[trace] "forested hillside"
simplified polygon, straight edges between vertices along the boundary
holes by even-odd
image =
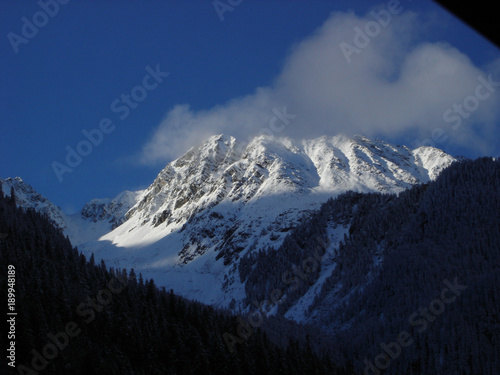
[[[473,161],[467,160],[454,163],[434,181],[395,195],[347,193],[327,202],[311,219],[305,219],[288,237],[279,249],[268,249],[243,260],[240,269],[240,277],[246,281],[247,301],[271,299],[272,288],[279,288],[286,296],[277,311],[285,315],[293,305],[303,303],[300,299],[318,279],[320,267],[302,267],[302,271],[308,271],[300,282],[286,283],[287,270],[299,267],[304,259],[316,259],[320,255],[323,268],[325,263],[334,264],[333,271],[324,279],[314,301],[307,306],[306,318],[298,320],[319,324],[324,331],[335,334],[338,348],[346,361],[353,361],[357,372],[395,374],[497,374],[500,367],[500,217],[500,163],[490,157]],[[345,227],[346,235],[334,249],[328,241],[328,233],[338,227]],[[408,339],[409,345],[386,351],[382,347],[396,341],[401,334]]]
[[[5,374],[265,374],[498,374],[500,339],[500,162],[490,158],[456,162],[442,173],[436,181],[415,187],[398,195],[346,193],[325,203],[319,211],[301,221],[278,249],[268,248],[241,260],[239,275],[245,285],[250,313],[256,304],[265,311],[275,309],[276,315],[250,329],[241,317],[181,298],[130,271],[107,268],[105,264],[85,259],[47,218],[34,211],[17,209],[13,198],[0,195],[0,267],[6,271],[11,264],[15,267],[16,321],[16,369],[6,366]],[[6,302],[7,273],[2,271],[0,281]],[[291,324],[285,316],[316,327]],[[305,316],[295,315],[297,305],[305,308]],[[340,240],[332,242],[332,233],[344,233]],[[304,298],[314,286],[315,299]],[[6,335],[2,335],[3,346],[8,348]],[[262,302],[278,300],[269,306]]]
[[[16,207],[13,197],[5,198],[0,192],[0,268],[0,282],[3,301],[7,301],[7,270],[9,265],[15,266],[15,361],[16,369],[8,366],[6,356],[2,356],[2,374],[136,374],[273,374],[349,374],[348,370],[336,371],[330,359],[319,359],[307,344],[292,340],[286,345],[274,345],[261,330],[256,330],[231,353],[222,335],[226,332],[237,334],[240,324],[237,318],[198,303],[185,300],[168,291],[158,289],[152,280],[144,280],[134,272],[109,268],[103,263],[95,265],[93,257],[87,261],[53,225],[49,220],[33,210],[24,211]],[[8,348],[7,335],[2,333],[2,348]],[[5,321],[2,327],[9,328]]]

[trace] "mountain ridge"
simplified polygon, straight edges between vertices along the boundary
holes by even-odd
[[[103,198],[93,199],[84,205],[81,210],[74,214],[66,214],[63,210],[41,194],[36,191],[32,186],[25,182],[19,177],[12,178],[0,179],[3,191],[5,195],[9,196],[11,188],[14,188],[17,206],[27,209],[32,208],[48,216],[56,227],[62,230],[65,234],[69,236],[74,245],[79,245],[90,240],[96,240],[103,235],[120,225],[125,219],[125,214],[135,202],[135,200],[142,191],[133,192],[125,191],[119,194],[114,198]]]
[[[232,300],[241,301],[245,298],[244,285],[239,281],[237,270],[240,256],[269,247],[279,247],[290,230],[296,227],[301,217],[309,215],[329,198],[346,191],[398,193],[414,185],[432,180],[456,159],[438,149],[426,146],[413,150],[405,146],[395,146],[380,140],[373,141],[363,136],[347,137],[342,135],[305,140],[265,136],[255,137],[248,142],[241,142],[230,136],[216,134],[168,164],[158,175],[150,186],[143,191],[123,194],[120,199],[93,200],[86,205],[78,215],[65,217],[65,232],[87,254],[94,253],[112,266],[133,268],[156,280],[159,285],[168,285],[183,295],[210,304],[227,306]]]

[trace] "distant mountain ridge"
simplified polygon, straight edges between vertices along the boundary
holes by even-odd
[[[94,222],[106,221],[112,224],[112,230],[127,220],[125,215],[137,201],[138,197],[143,191],[134,192],[128,191],[124,191],[114,198],[94,199],[86,204],[81,211],[81,216]]]
[[[125,214],[136,202],[137,197],[142,191],[135,192],[125,191],[114,198],[94,199],[87,203],[78,213],[71,215],[64,213],[61,208],[36,191],[32,186],[25,182],[19,177],[12,178],[0,179],[3,191],[5,195],[9,196],[12,188],[14,188],[17,206],[24,208],[32,208],[39,212],[48,216],[56,226],[64,231],[70,238],[73,244],[77,245],[90,240],[95,240],[104,234],[119,226],[125,219]]]

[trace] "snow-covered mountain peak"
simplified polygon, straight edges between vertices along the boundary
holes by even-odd
[[[19,177],[12,178],[0,179],[3,191],[5,195],[10,196],[12,187],[14,189],[16,201],[16,205],[25,209],[32,208],[43,214],[47,215],[54,222],[56,226],[62,229],[66,229],[65,215],[61,209],[35,190],[35,189],[25,182]]]
[[[126,215],[127,219],[140,216],[140,224],[157,226],[163,223],[178,228],[199,212],[217,205],[224,201],[246,203],[266,196],[278,194],[309,194],[314,191],[334,193],[351,189],[361,191],[397,191],[436,177],[440,170],[451,163],[454,159],[439,150],[422,148],[414,152],[405,146],[394,146],[382,141],[372,141],[363,136],[348,137],[341,135],[300,141],[272,136],[257,136],[247,144],[239,143],[233,136],[216,135],[211,137],[198,146],[192,148],[179,158],[166,166],[136,204]]]
[[[112,198],[104,198],[94,199],[84,205],[81,211],[75,214],[65,216],[66,226],[65,232],[71,239],[74,245],[80,245],[90,241],[94,241],[122,224],[126,219],[126,214],[136,203],[145,190],[137,191],[125,191]]]
[[[364,192],[399,192],[415,184],[427,182],[452,162],[453,158],[439,150],[422,148],[414,151],[404,146],[395,146],[380,140],[373,141],[363,136],[348,137],[341,135],[302,140],[271,136],[258,136],[246,143],[229,136],[217,135],[210,138],[167,165],[126,215],[127,221],[87,248],[98,249],[98,254],[117,266],[133,267],[167,285],[171,285],[180,293],[210,303],[227,303],[229,296],[238,299],[242,287],[234,276],[239,257],[247,253],[272,247],[277,248],[302,216],[318,208],[328,198],[349,190]],[[192,273],[203,274],[206,285],[192,285]],[[207,284],[216,285],[217,292],[209,293]],[[186,271],[178,273],[178,266]]]
[[[138,203],[126,214],[127,219],[138,214],[144,223],[149,220],[154,225],[158,225],[164,222],[179,224],[197,211],[209,205],[218,200],[217,187],[224,183],[224,174],[229,166],[233,164],[242,155],[238,149],[235,138],[219,135],[211,137],[199,146],[191,148],[182,156],[169,164],[161,171],[156,179],[143,194]],[[192,205],[184,206],[189,200]],[[212,186],[208,190],[207,186]]]
[[[413,156],[414,155],[417,165],[427,171],[429,179],[432,180],[436,179],[440,172],[450,164],[456,159],[441,150],[433,147],[428,146],[424,146],[416,149],[412,151]]]
[[[405,146],[395,146],[380,140],[371,140],[363,136],[348,137],[344,135],[330,136],[301,140],[272,136],[258,136],[247,142],[241,142],[231,136],[217,135],[209,138],[166,166],[146,190],[138,192],[125,192],[112,199],[95,199],[88,203],[78,215],[63,216],[66,233],[84,251],[103,258],[112,266],[132,268],[148,277],[153,277],[159,285],[169,286],[179,293],[206,303],[227,305],[231,299],[240,300],[244,297],[243,286],[236,275],[240,257],[250,252],[279,247],[290,230],[297,226],[300,218],[316,209],[329,198],[346,191],[396,193],[434,178],[455,159],[440,150],[428,147],[412,150]]]
[[[81,218],[94,222],[106,222],[111,224],[111,229],[113,229],[125,221],[125,215],[136,202],[138,198],[144,191],[138,191],[134,192],[130,191],[124,191],[114,198],[94,199],[86,204],[81,211]]]
[[[16,205],[25,209],[32,208],[39,212],[48,216],[54,223],[59,228],[71,238],[73,245],[79,245],[87,241],[95,240],[120,225],[125,219],[125,214],[136,202],[143,191],[132,192],[130,191],[124,191],[114,198],[94,199],[84,205],[81,211],[72,215],[68,215],[28,184],[19,177],[12,178],[0,179],[3,191],[5,195],[10,196],[13,187],[16,199]]]

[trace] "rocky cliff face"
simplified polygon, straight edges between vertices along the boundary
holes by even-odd
[[[124,191],[114,198],[94,199],[87,203],[82,209],[80,214],[82,218],[91,221],[95,223],[100,222],[106,222],[111,224],[111,230],[122,224],[126,219],[125,215],[129,210],[137,201],[138,196],[142,193],[142,191],[134,192],[128,191]]]

